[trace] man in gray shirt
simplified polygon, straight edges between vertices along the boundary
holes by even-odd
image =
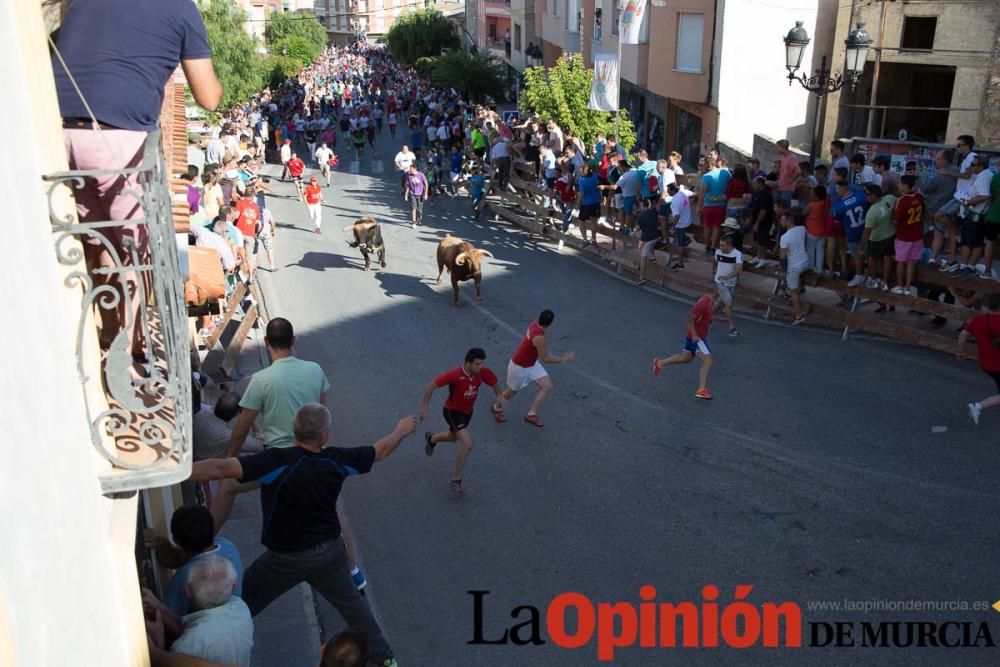
[[[924,176],[919,185],[919,190],[924,198],[924,208],[927,221],[933,226],[934,234],[932,242],[932,262],[937,262],[943,267],[954,263],[956,257],[958,229],[947,223],[947,217],[934,217],[952,198],[957,186],[957,179],[950,171],[954,161],[955,153],[953,149],[943,149],[935,155],[935,171]],[[948,241],[948,259],[938,262],[938,256],[946,237]]]

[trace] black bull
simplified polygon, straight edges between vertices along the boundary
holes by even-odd
[[[353,224],[344,228],[344,231],[353,231],[354,241],[347,241],[349,246],[360,250],[365,262],[364,271],[369,270],[371,261],[370,255],[377,254],[379,263],[382,268],[386,267],[384,244],[379,224],[371,218],[361,218]]]

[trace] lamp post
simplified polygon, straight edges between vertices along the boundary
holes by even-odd
[[[845,41],[846,53],[843,74],[834,74],[827,66],[827,55],[822,56],[820,67],[810,77],[805,72],[797,74],[810,39],[802,21],[797,21],[795,27],[789,31],[785,38],[787,78],[791,87],[793,81],[798,81],[804,89],[817,96],[814,115],[813,134],[810,150],[810,165],[814,166],[818,147],[820,118],[826,96],[846,86],[850,91],[856,86],[862,77],[872,39],[860,22]]]

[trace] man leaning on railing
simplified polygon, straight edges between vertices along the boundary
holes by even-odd
[[[70,169],[84,171],[136,169],[142,162],[147,134],[157,129],[165,86],[179,63],[182,67],[196,103],[213,111],[222,99],[222,87],[214,71],[205,27],[196,5],[189,0],[162,0],[132,3],[125,12],[117,0],[69,0],[54,45],[52,63]],[[134,172],[123,174],[100,174],[89,176],[82,188],[74,190],[81,223],[118,222],[116,226],[96,228],[82,240],[95,288],[109,284],[121,297],[117,308],[101,308],[102,325],[101,344],[106,349],[121,330],[128,329],[130,350],[137,361],[145,361],[147,355],[137,312],[141,301],[136,294],[139,281],[135,272],[96,274],[95,268],[111,269],[132,263],[148,254],[147,230],[141,221],[149,214],[142,210],[138,175]]]

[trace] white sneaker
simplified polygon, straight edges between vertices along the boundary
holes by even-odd
[[[967,406],[968,412],[975,425],[978,426],[982,409],[982,407],[977,403],[969,403]]]
[[[899,295],[907,295],[909,290],[900,286],[896,286],[890,290],[892,294]]]
[[[916,297],[918,296],[918,292],[916,287],[912,287],[905,288],[905,295],[908,296],[912,297]]]
[[[847,287],[858,287],[864,283],[864,277],[861,275],[856,275],[848,282]]]

